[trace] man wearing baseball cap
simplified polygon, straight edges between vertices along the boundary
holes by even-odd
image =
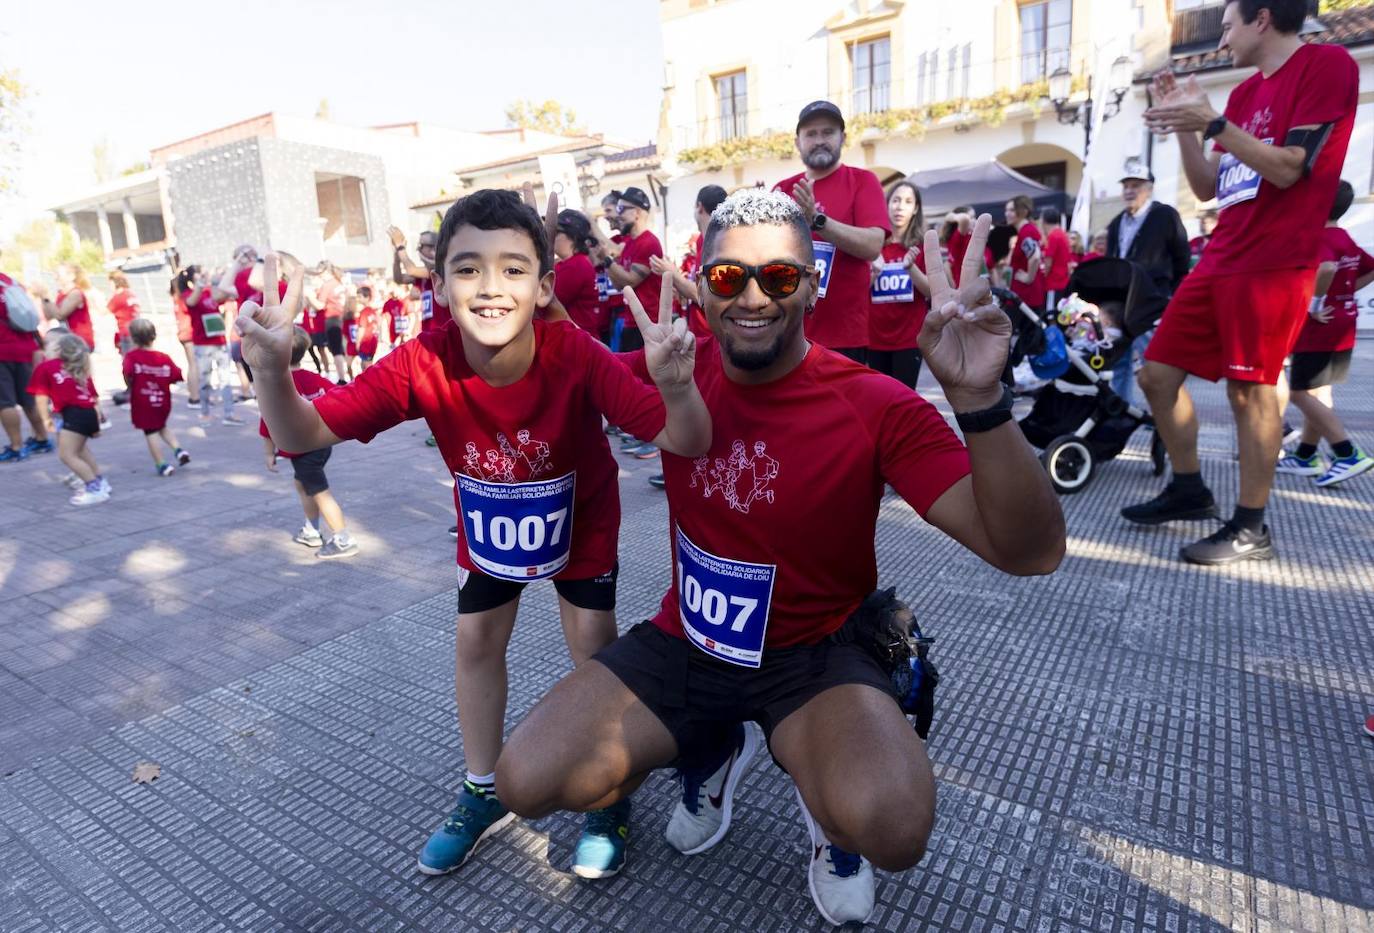
[[[1121,180],[1123,199],[1127,207],[1108,224],[1108,256],[1130,260],[1143,267],[1164,294],[1171,295],[1181,282],[1189,267],[1189,251],[1187,234],[1178,211],[1171,205],[1153,201],[1154,176],[1150,168],[1138,160],[1128,160]]]
[[[774,188],[794,198],[811,227],[819,276],[819,299],[804,325],[807,338],[862,363],[867,360],[870,263],[878,258],[891,228],[882,187],[874,173],[839,162],[845,137],[845,122],[837,105],[820,99],[806,105],[799,114],[795,142],[806,171],[780,181]]]
[[[636,187],[629,187],[620,193],[617,209],[618,224],[623,240],[619,256],[614,259],[603,250],[599,250],[596,257],[599,269],[607,274],[615,289],[634,288],[636,295],[646,307],[657,307],[662,278],[651,274],[650,263],[651,257],[663,257],[661,243],[651,229],[651,202],[646,192]],[[627,352],[639,349],[643,345],[637,327],[626,309],[622,309],[622,330],[619,350]]]

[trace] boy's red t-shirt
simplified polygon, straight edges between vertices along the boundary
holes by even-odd
[[[377,325],[378,310],[370,307],[360,309],[354,319],[346,322],[345,331],[348,342],[347,355],[375,356],[378,344]]]
[[[409,321],[406,303],[400,299],[392,297],[386,300],[383,305],[382,312],[388,316],[389,342],[394,345],[400,335],[408,333]]]
[[[408,419],[425,418],[448,468],[458,482],[454,492],[460,519],[456,561],[467,570],[493,573],[489,560],[484,568],[471,554],[469,524],[491,519],[491,496],[501,497],[503,486],[523,486],[506,494],[514,502],[537,488],[557,488],[572,500],[566,518],[571,521],[570,538],[561,538],[568,562],[554,576],[559,579],[587,579],[609,572],[616,561],[620,512],[617,465],[602,429],[602,415],[644,441],[653,439],[665,425],[665,410],[658,390],[641,382],[592,335],[568,322],[534,321],[535,357],[527,373],[509,386],[492,386],[474,372],[464,356],[462,333],[456,326],[424,333],[396,348],[349,383],[315,400],[316,407],[328,427],[341,438],[368,442],[379,433]],[[549,541],[568,530],[566,525],[543,525],[543,514],[513,522],[508,533]],[[485,526],[479,550],[505,533],[501,528]]]
[[[314,401],[335,387],[334,383],[314,372],[303,368],[296,368],[291,370],[291,377],[297,392],[308,401]],[[265,423],[260,417],[259,428],[260,437],[271,438]],[[290,459],[300,454],[277,449],[278,456]]]
[[[1318,255],[1319,262],[1333,262],[1337,268],[1324,298],[1323,307],[1331,313],[1331,321],[1323,323],[1308,315],[1292,352],[1337,352],[1351,349],[1355,346],[1358,312],[1355,291],[1356,281],[1374,271],[1374,258],[1355,243],[1346,230],[1336,225],[1323,228],[1321,249]]]
[[[1058,292],[1067,288],[1070,276],[1070,263],[1073,259],[1070,240],[1066,232],[1061,227],[1055,227],[1047,234],[1045,248],[1045,258],[1051,261],[1051,268],[1046,277],[1046,288]]]
[[[171,409],[170,385],[184,380],[183,374],[167,354],[149,348],[134,348],[123,357],[123,373],[128,386],[132,426],[141,430],[159,430],[165,426]]]

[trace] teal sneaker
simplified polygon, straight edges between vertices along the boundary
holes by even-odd
[[[631,805],[627,798],[607,808],[589,812],[585,815],[584,826],[575,848],[572,867],[573,874],[586,879],[601,879],[611,877],[620,872],[625,863]]]
[[[1334,485],[1357,476],[1374,467],[1374,459],[1357,447],[1351,457],[1336,459],[1329,468],[1315,480],[1315,486],[1326,487]]]
[[[420,872],[427,875],[444,875],[456,870],[470,859],[480,842],[505,826],[514,819],[514,814],[507,810],[494,795],[487,794],[465,781],[459,792],[455,808],[444,823],[428,839],[419,856],[417,864]]]
[[[1285,474],[1303,476],[1320,476],[1326,471],[1326,464],[1320,453],[1315,453],[1309,458],[1301,458],[1290,452],[1281,456],[1276,465],[1275,472]]]

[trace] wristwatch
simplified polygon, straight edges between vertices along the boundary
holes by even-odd
[[[1222,114],[1210,122],[1207,126],[1203,134],[1203,140],[1210,140],[1222,133],[1228,124],[1227,118]]]
[[[956,422],[964,434],[984,432],[999,426],[1012,418],[1013,395],[1010,388],[1003,383],[1003,391],[1001,399],[992,406],[978,411],[955,414]]]
[[[826,225],[828,218],[826,214],[818,212],[811,223],[811,229],[814,231],[822,230]]]

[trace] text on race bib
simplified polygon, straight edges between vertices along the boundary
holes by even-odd
[[[350,341],[357,342],[358,332],[358,326],[355,324],[349,324],[348,336]]]
[[[610,279],[608,274],[604,272],[598,272],[596,276],[596,282],[599,299],[604,302],[608,297],[621,294],[620,290],[614,286]]]
[[[1227,151],[1223,153],[1219,163],[1216,188],[1217,208],[1222,209],[1253,199],[1257,197],[1262,179],[1257,171],[1242,162]],[[1272,145],[1273,138],[1265,138],[1262,142]]]
[[[696,547],[679,528],[677,534],[678,593],[679,609],[685,633],[693,644],[710,656],[736,665],[760,668],[777,565],[737,561],[716,556]]]
[[[885,263],[871,286],[871,302],[878,303],[911,302],[915,300],[914,288],[911,276],[904,263],[903,262]]]
[[[430,320],[433,316],[433,292],[429,290],[422,291],[421,304],[421,316],[422,320]]]
[[[517,581],[527,581],[545,578],[560,572],[569,562],[571,550],[575,480],[575,472],[551,480],[516,484],[493,483],[456,473],[462,522],[469,555],[475,566],[492,576]]]
[[[835,257],[836,249],[834,245],[828,242],[820,240],[813,240],[814,260],[818,270],[819,279],[818,298],[824,298],[827,292],[829,280]]]

